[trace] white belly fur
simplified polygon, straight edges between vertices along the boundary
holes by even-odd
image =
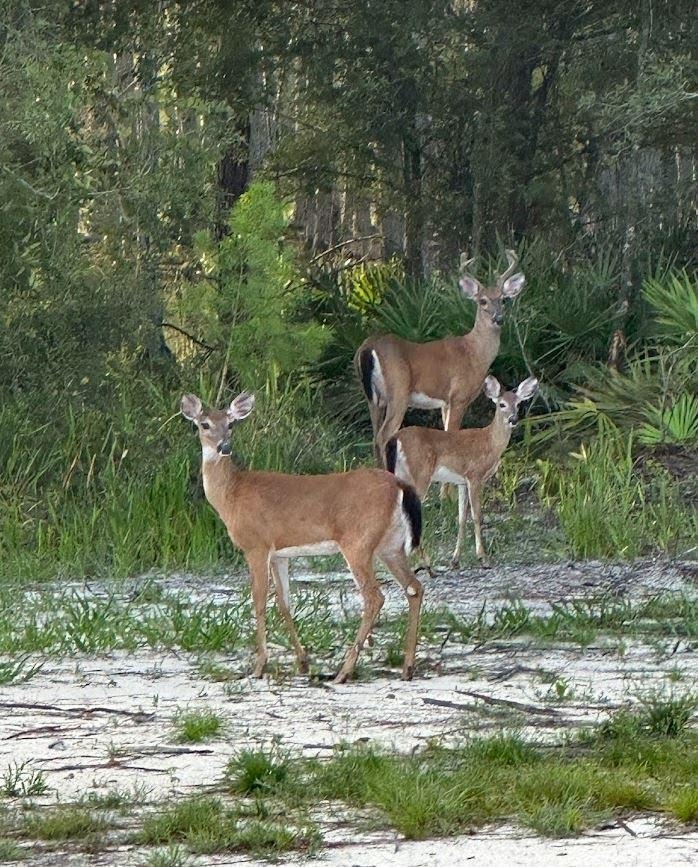
[[[411,392],[409,399],[410,406],[421,409],[439,409],[444,407],[446,403],[444,400],[436,399],[430,397],[422,393],[416,392]]]
[[[466,483],[466,479],[453,471],[444,467],[438,467],[432,477],[432,481],[461,485]]]
[[[294,546],[278,549],[274,552],[274,557],[291,558],[301,556],[325,556],[339,553],[340,549],[336,542],[331,540],[307,545]]]

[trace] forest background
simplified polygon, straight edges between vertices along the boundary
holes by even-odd
[[[695,550],[698,286],[695,269],[698,238],[696,15],[689,0],[525,0],[452,0],[111,2],[0,2],[0,574],[4,579],[133,574],[152,568],[201,569],[232,564],[235,556],[201,493],[197,439],[176,414],[183,390],[220,405],[244,387],[258,393],[257,408],[234,443],[244,464],[296,472],[321,472],[370,462],[369,414],[352,370],[352,353],[366,335],[387,330],[419,341],[466,331],[475,312],[456,290],[460,253],[467,250],[482,281],[504,267],[504,249],[517,249],[527,286],[509,309],[494,373],[508,386],[534,372],[542,386],[523,432],[508,452],[490,503],[513,519],[523,508],[537,517],[517,527],[532,544],[506,550],[506,531],[489,528],[494,553],[515,557],[630,557],[656,550],[684,556]],[[435,546],[451,504],[428,504]],[[466,415],[466,424],[484,424],[491,412],[482,400]],[[416,414],[407,419],[435,425],[435,417]]]

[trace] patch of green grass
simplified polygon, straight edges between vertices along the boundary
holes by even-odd
[[[200,677],[215,682],[226,683],[240,679],[240,675],[229,667],[216,662],[207,658],[202,658],[197,663],[197,672]]]
[[[641,725],[645,727],[649,734],[667,738],[676,738],[685,730],[692,717],[698,708],[698,693],[685,693],[681,695],[673,695],[665,696],[662,692],[652,691],[639,696],[641,707],[640,717]]]
[[[39,810],[28,813],[24,816],[21,832],[23,836],[29,839],[53,841],[72,840],[93,840],[109,828],[109,823],[105,817],[89,809],[76,805],[67,805]]]
[[[297,804],[315,805],[330,801],[373,812],[373,824],[393,828],[406,837],[415,839],[463,833],[488,821],[504,818],[527,826],[546,836],[564,836],[579,833],[602,819],[622,811],[665,810],[688,817],[692,815],[695,780],[698,776],[698,733],[686,727],[669,736],[664,725],[652,733],[645,724],[629,723],[627,714],[622,712],[586,739],[571,741],[567,747],[546,748],[528,743],[519,736],[506,734],[475,740],[461,749],[446,749],[435,745],[412,756],[396,755],[361,747],[339,748],[328,761],[287,760],[287,775],[283,785],[268,791],[266,796]],[[683,799],[676,799],[677,786],[682,787]]]
[[[22,590],[0,589],[0,653],[25,654],[32,652],[63,654],[134,650],[140,647],[177,648],[202,654],[245,652],[253,637],[253,620],[248,589],[244,589],[239,597],[219,603],[213,600],[202,601],[185,593],[155,594],[153,602],[114,592],[104,596],[91,596],[73,590],[32,592],[30,601]],[[528,635],[543,641],[565,641],[586,646],[600,634],[698,639],[698,598],[688,595],[668,594],[634,602],[607,596],[554,603],[547,614],[537,613],[517,599],[495,606],[484,606],[476,616],[461,617],[445,609],[424,608],[420,625],[420,641],[438,644],[446,636],[468,644]],[[296,619],[302,639],[316,659],[323,657],[321,670],[335,667],[347,644],[353,639],[358,625],[357,616],[335,618],[326,594],[314,591],[300,596]],[[375,658],[393,665],[400,665],[407,617],[403,611],[398,616],[381,618],[374,635],[376,644]],[[202,676],[225,681],[235,678],[234,669],[224,668],[203,655],[199,664]],[[270,640],[289,648],[287,631],[274,607],[269,610]],[[8,677],[17,679],[37,673],[20,660],[6,663]],[[376,667],[370,662],[361,675],[369,678]]]
[[[202,710],[192,710],[178,711],[173,720],[175,731],[175,740],[179,743],[199,743],[220,734],[223,724],[222,718],[212,710],[206,709]]]
[[[114,811],[121,813],[128,813],[133,807],[141,806],[147,802],[150,789],[143,784],[135,783],[131,789],[124,789],[117,787],[112,788],[103,793],[94,791],[89,792],[80,799],[79,804],[92,809]]]
[[[298,828],[281,822],[253,820],[243,823],[238,827],[236,844],[234,848],[268,858],[273,858],[283,852],[294,851],[311,852],[318,848],[322,839],[318,829],[311,823],[306,822]]]
[[[671,796],[666,804],[666,809],[681,822],[694,824],[698,822],[698,785],[693,784],[685,787]]]
[[[0,686],[6,685],[12,683],[21,683],[29,680],[41,671],[43,667],[42,663],[28,664],[28,656],[24,656],[14,660],[10,660],[3,662],[0,661]]]
[[[308,821],[297,827],[286,817],[284,821],[273,821],[265,819],[250,819],[240,820],[235,810],[227,809],[219,798],[194,796],[145,819],[142,831],[138,836],[141,843],[158,845],[182,843],[190,850],[198,854],[209,854],[225,851],[248,851],[258,855],[271,856],[282,852],[295,850],[306,851],[316,846],[320,839],[319,831]]]
[[[209,828],[219,827],[224,811],[222,800],[213,797],[193,796],[159,812],[146,816],[139,839],[142,843],[155,845],[186,840],[192,835],[203,833]]]
[[[547,461],[538,461],[541,474],[541,491],[544,501],[555,509],[573,555],[580,559],[622,557],[632,559],[651,549],[672,550],[681,542],[695,539],[697,529],[695,512],[681,502],[676,485],[665,471],[656,469],[652,480],[642,479],[635,465],[633,438],[610,428],[573,454],[571,465],[558,467]]]
[[[385,650],[384,659],[386,665],[391,668],[397,668],[401,667],[404,661],[404,650],[402,646],[396,643],[389,643]]]
[[[274,745],[267,751],[245,751],[230,762],[225,773],[226,788],[236,799],[230,807],[217,797],[192,797],[145,817],[139,842],[151,845],[180,846],[199,854],[226,851],[248,851],[268,857],[290,850],[306,851],[320,844],[319,832],[305,817],[311,810],[328,803],[362,810],[359,824],[393,829],[405,838],[416,839],[465,833],[488,822],[504,819],[531,828],[543,836],[558,837],[578,834],[603,819],[630,811],[666,812],[685,822],[695,822],[698,809],[698,734],[687,723],[666,725],[686,704],[668,695],[663,704],[665,711],[655,715],[640,705],[633,714],[622,710],[595,731],[556,747],[532,744],[513,732],[477,739],[455,750],[432,744],[414,755],[392,754],[363,746],[338,747],[328,760],[293,758]],[[661,703],[657,697],[650,710],[655,710]]]
[[[159,849],[153,852],[149,853],[141,863],[145,867],[188,867],[194,863],[193,860],[181,846],[177,845],[173,845],[165,849]]]
[[[27,856],[26,850],[13,840],[0,837],[0,863],[23,861]]]
[[[441,615],[453,635],[463,643],[474,642],[483,643],[489,640],[513,638],[524,635],[529,635],[543,642],[564,641],[587,646],[601,634],[632,636],[677,636],[698,637],[698,598],[685,595],[669,594],[635,602],[607,596],[553,603],[548,614],[535,613],[520,600],[512,600],[489,610],[486,605],[473,617],[463,617],[444,611]]]
[[[5,796],[12,798],[38,796],[44,794],[48,788],[44,772],[32,768],[30,759],[22,762],[14,761],[7,766],[3,774],[1,793]]]
[[[545,837],[568,837],[577,835],[590,825],[596,817],[587,801],[577,802],[573,797],[568,800],[554,801],[542,800],[525,808],[520,812],[519,817],[523,824]]]
[[[73,590],[62,592],[51,589],[32,594],[29,606],[22,590],[6,589],[0,593],[0,651],[8,654],[33,652],[71,654],[76,652],[97,653],[120,649],[132,651],[139,647],[172,648],[201,652],[226,652],[246,646],[251,635],[251,613],[249,594],[243,593],[238,601],[219,604],[212,601],[203,602],[182,594],[167,594],[155,602],[141,602],[114,591],[106,596],[89,596]]]
[[[229,760],[226,770],[226,780],[232,791],[245,795],[252,794],[273,792],[287,781],[290,764],[289,758],[282,753],[278,748],[273,747],[270,751],[258,750],[246,750]]]
[[[623,709],[599,727],[599,736],[602,741],[613,742],[623,741],[627,743],[641,737],[652,737],[668,739],[676,738],[685,731],[693,715],[698,708],[698,693],[685,693],[680,695],[668,694],[656,691],[650,691],[638,696],[638,702],[634,709]]]
[[[490,737],[477,739],[470,744],[469,750],[474,759],[487,764],[511,767],[518,767],[537,764],[541,761],[542,756],[538,749],[518,735],[501,733]]]

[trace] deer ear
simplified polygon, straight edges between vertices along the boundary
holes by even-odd
[[[507,279],[502,286],[502,296],[509,298],[516,297],[521,291],[524,285],[525,277],[523,273],[517,273]]]
[[[228,417],[232,420],[240,420],[246,418],[251,412],[255,403],[255,399],[254,395],[248,392],[241,392],[231,403],[227,413]]]
[[[481,290],[481,285],[475,278],[467,274],[461,277],[459,281],[459,286],[463,294],[470,299],[475,300]]]
[[[501,393],[501,386],[498,380],[493,375],[488,375],[485,380],[484,385],[484,389],[485,393],[489,399],[495,402],[497,401]]]
[[[195,421],[202,412],[203,408],[201,401],[195,394],[187,393],[181,398],[180,410],[182,415],[189,420]]]
[[[535,394],[538,388],[538,380],[534,377],[530,377],[520,383],[516,390],[516,397],[517,403],[527,400]]]

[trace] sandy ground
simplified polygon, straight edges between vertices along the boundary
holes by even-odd
[[[0,688],[0,767],[27,760],[44,772],[52,791],[44,801],[69,800],[91,791],[146,786],[152,799],[184,795],[219,780],[229,758],[245,746],[267,746],[274,740],[304,755],[325,755],[339,742],[365,741],[410,751],[434,737],[446,743],[461,741],[472,734],[514,729],[541,740],[555,740],[566,730],[596,723],[612,710],[652,687],[667,687],[669,673],[681,670],[683,684],[697,683],[698,657],[685,642],[600,642],[584,649],[568,645],[536,646],[531,640],[490,642],[483,646],[454,645],[446,637],[443,646],[419,647],[419,669],[412,683],[401,682],[397,673],[369,665],[379,675],[368,681],[336,686],[293,675],[292,659],[274,647],[271,655],[282,664],[280,677],[222,683],[201,679],[195,656],[182,653],[138,652],[44,660],[42,671],[28,682]],[[482,830],[468,837],[440,841],[407,842],[383,836],[346,839],[346,831],[326,834],[330,844],[313,863],[318,867],[393,864],[408,867],[470,863],[483,865],[520,864],[614,865],[664,865],[698,863],[698,834],[640,818],[572,840],[545,841],[509,828]],[[472,570],[425,579],[427,605],[447,605],[466,614],[514,597],[542,611],[553,601],[609,593],[634,599],[659,593],[696,593],[696,565],[645,560],[630,566],[592,563]],[[226,720],[222,737],[200,745],[176,745],[171,720],[178,709],[212,708]],[[88,857],[34,853],[26,864],[138,864],[141,856],[128,849]],[[179,577],[178,584],[196,595],[230,598],[244,579],[233,577],[212,584]],[[303,575],[295,582],[301,587],[322,584],[338,595],[351,592],[346,577]],[[198,858],[197,864],[251,864],[248,858]],[[390,590],[386,610],[401,610],[403,599]]]

